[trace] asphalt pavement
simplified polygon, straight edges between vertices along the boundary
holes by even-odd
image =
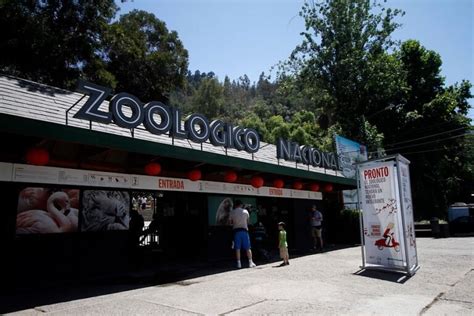
[[[34,306],[23,310],[16,310],[11,314],[26,315],[50,314],[61,315],[102,315],[201,314],[205,315],[270,314],[357,315],[474,315],[474,237],[458,238],[417,238],[420,269],[413,277],[407,278],[403,274],[374,271],[360,271],[361,253],[359,246],[313,254],[290,259],[290,266],[278,267],[279,261],[252,268],[215,270],[214,273],[189,278],[164,284],[135,286],[118,284],[110,285],[108,291],[94,291],[88,286],[80,296],[69,297],[67,289],[57,292],[48,304]],[[25,296],[25,300],[35,298]]]

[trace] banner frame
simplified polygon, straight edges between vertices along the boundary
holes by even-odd
[[[360,230],[361,242],[362,264],[359,268],[367,270],[373,270],[397,272],[403,273],[409,276],[413,276],[420,267],[419,265],[416,245],[415,248],[415,262],[411,267],[409,264],[409,260],[408,245],[404,244],[404,255],[403,260],[405,267],[391,267],[382,265],[370,264],[366,263],[366,240],[364,232],[364,227],[362,203],[360,198],[362,183],[360,176],[360,168],[372,164],[376,165],[377,163],[395,161],[394,168],[397,174],[397,186],[398,192],[396,197],[400,205],[401,210],[400,210],[402,226],[403,241],[407,240],[406,224],[403,204],[404,202],[401,196],[402,189],[401,179],[400,162],[406,163],[409,167],[410,161],[401,155],[397,154],[356,163],[355,162],[356,168],[357,198],[359,209],[360,210],[359,214]]]

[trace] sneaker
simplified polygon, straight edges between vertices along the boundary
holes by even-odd
[[[278,266],[281,267],[282,267],[286,265],[286,264],[287,263],[283,262]]]
[[[237,263],[237,267],[238,269],[242,268],[241,263],[239,260]]]
[[[249,268],[253,268],[257,266],[256,265],[254,262],[250,262],[249,264]]]

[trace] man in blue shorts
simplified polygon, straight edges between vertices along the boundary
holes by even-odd
[[[240,200],[236,200],[234,203],[235,208],[231,211],[230,216],[230,220],[232,224],[233,228],[234,238],[234,248],[236,252],[237,268],[241,268],[240,251],[242,249],[246,251],[249,262],[249,267],[252,268],[257,266],[252,260],[252,255],[249,234],[248,232],[249,212],[241,206],[244,206]]]

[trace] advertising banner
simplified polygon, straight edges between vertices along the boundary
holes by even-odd
[[[367,154],[366,147],[356,142],[340,136],[336,134],[335,138],[336,150],[338,155],[339,161],[339,168],[344,176],[348,178],[356,178],[356,167],[355,163],[365,161],[367,160]],[[343,199],[345,208],[357,209],[357,190],[343,190]]]
[[[418,265],[417,258],[416,239],[415,237],[413,209],[411,193],[410,177],[409,170],[409,165],[404,161],[398,160],[399,171],[400,185],[401,190],[400,195],[404,220],[405,230],[405,244],[407,248],[407,261],[408,267],[412,267]]]
[[[208,224],[211,226],[227,226],[231,225],[230,220],[230,212],[234,207],[233,203],[234,201],[232,197],[220,196],[208,196]],[[254,225],[258,220],[258,211],[256,207],[256,198],[246,197],[242,197],[238,199],[243,202],[243,207],[249,212],[250,216],[249,220],[249,224]]]
[[[403,253],[404,249],[403,230],[399,204],[397,197],[397,176],[395,166],[395,162],[391,161],[390,162],[376,163],[360,166],[359,171],[359,176],[360,182],[359,197],[363,214],[363,220],[365,248],[365,259],[367,263],[391,267],[404,267]]]
[[[124,191],[92,190],[85,190],[82,199],[82,206],[83,204],[81,223],[81,231],[101,231],[124,230],[129,230],[130,214],[130,197],[128,192]]]
[[[74,188],[48,187],[39,187],[27,186],[19,192],[18,198],[16,222],[16,235],[64,233],[71,233],[89,231],[99,231],[128,230],[130,218],[130,197],[128,191],[102,190],[82,190]]]
[[[340,136],[336,135],[335,137],[336,149],[339,159],[339,167],[345,177],[350,178],[355,178],[356,174],[356,168],[355,163],[364,161],[368,160],[366,146],[360,144],[356,142]]]
[[[38,234],[61,233],[70,233],[78,231],[79,208],[79,202],[80,190],[76,189],[68,189],[40,187],[26,187],[19,192],[17,209],[16,226],[16,235]]]

